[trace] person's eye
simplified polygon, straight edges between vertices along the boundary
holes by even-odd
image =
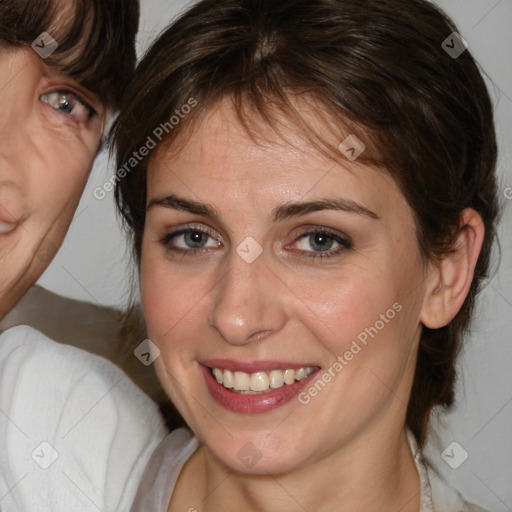
[[[221,244],[218,236],[215,236],[211,230],[204,228],[189,227],[178,230],[165,235],[161,240],[162,245],[172,252],[189,255],[193,255],[199,252],[203,252],[212,248],[218,248]]]
[[[353,248],[353,244],[349,238],[336,232],[333,232],[325,228],[319,228],[309,231],[298,237],[294,243],[292,248],[294,252],[299,251],[303,253],[306,257],[315,258],[324,258],[338,255],[347,250]]]
[[[40,100],[64,115],[68,116],[77,123],[84,123],[96,115],[96,111],[86,102],[81,97],[70,91],[53,91],[40,96]]]

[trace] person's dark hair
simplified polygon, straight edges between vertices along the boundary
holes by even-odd
[[[160,146],[153,130],[167,122],[164,144],[171,149],[179,134],[190,135],[185,129],[195,127],[218,99],[231,98],[242,123],[250,133],[272,129],[279,134],[279,116],[284,115],[321,150],[343,159],[338,150],[308,124],[307,117],[301,114],[292,98],[307,99],[326,120],[331,133],[338,128],[338,143],[352,132],[366,144],[366,150],[358,159],[388,172],[398,184],[414,214],[419,248],[425,262],[435,261],[451,252],[463,209],[473,207],[481,216],[485,226],[485,237],[470,291],[459,313],[449,325],[435,330],[423,328],[406,422],[422,446],[425,442],[431,411],[437,406],[448,408],[454,401],[455,365],[463,334],[468,330],[476,296],[488,271],[498,212],[495,172],[497,153],[492,104],[479,68],[468,50],[454,59],[441,45],[457,28],[439,8],[424,0],[202,0],[178,18],[147,52],[127,93],[126,103],[113,131],[118,170],[129,161],[135,151],[146,144],[148,135]],[[146,204],[146,157],[116,183],[116,203],[132,236],[135,258],[139,263]],[[168,119],[192,99],[198,105],[172,127]]]
[[[47,60],[48,64],[74,79],[99,97],[104,104],[113,109],[117,109],[126,84],[131,77],[136,62],[135,41],[139,19],[139,0],[75,0],[71,2],[67,0],[0,0],[0,47],[29,47],[42,32],[48,32],[58,43],[58,48]]]

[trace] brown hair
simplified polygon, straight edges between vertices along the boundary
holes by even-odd
[[[420,251],[425,260],[435,261],[451,251],[463,209],[473,207],[481,216],[485,226],[485,237],[470,290],[461,310],[448,326],[434,330],[423,327],[414,381],[406,420],[421,445],[425,443],[430,413],[436,405],[448,408],[454,400],[455,365],[463,334],[468,330],[476,296],[488,271],[498,212],[495,171],[497,153],[492,104],[477,65],[467,49],[455,59],[441,45],[456,29],[448,16],[426,0],[203,0],[184,13],[152,46],[141,63],[127,95],[127,103],[113,130],[118,169],[122,167],[158,128],[192,99],[199,105],[175,126],[168,126],[163,141],[170,147],[186,127],[196,126],[213,104],[222,98],[230,97],[244,126],[254,133],[255,119],[279,132],[278,113],[283,113],[318,146],[334,155],[338,151],[316,134],[294,106],[291,97],[312,98],[332,127],[339,127],[339,141],[352,132],[364,141],[367,148],[360,159],[393,175],[414,214]],[[132,235],[135,259],[140,262],[141,241],[145,223],[147,157],[116,183],[116,203]]]
[[[136,62],[135,41],[139,18],[139,0],[75,0],[71,2],[67,0],[0,0],[0,47],[16,47],[29,46],[43,32],[48,32],[59,44],[57,50],[47,59],[47,63],[72,78],[97,95],[104,104],[113,109],[119,108],[121,95],[127,82],[131,77]]]

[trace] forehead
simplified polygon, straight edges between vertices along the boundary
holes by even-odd
[[[171,190],[186,195],[195,194],[233,203],[245,199],[263,197],[269,202],[303,198],[326,197],[343,194],[357,201],[371,201],[376,208],[388,198],[404,200],[394,180],[386,172],[355,161],[351,162],[341,152],[338,159],[329,158],[302,135],[285,119],[281,119],[278,134],[274,129],[261,124],[249,133],[241,123],[230,101],[222,101],[210,109],[199,124],[192,130],[182,134],[176,144],[160,146],[148,165],[148,194],[156,195]],[[309,122],[328,139],[330,129],[314,116],[310,116]],[[332,145],[337,144],[336,134],[332,134]]]

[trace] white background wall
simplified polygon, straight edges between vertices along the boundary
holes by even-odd
[[[439,4],[452,16],[471,50],[491,79],[490,86],[495,103],[500,149],[499,170],[504,211],[501,233],[502,257],[501,266],[480,297],[473,335],[467,341],[461,367],[457,407],[446,417],[446,427],[440,428],[439,443],[430,444],[429,456],[447,478],[469,498],[493,512],[512,511],[512,231],[512,200],[505,200],[505,189],[512,186],[512,0],[438,0]],[[113,173],[113,166],[103,154],[97,161],[90,181],[62,249],[38,283],[51,290],[78,299],[121,307],[125,303],[127,288],[127,254],[123,236],[117,224],[111,194],[99,202],[91,192]],[[161,0],[141,0],[142,14],[139,48],[140,54],[170,20],[190,2]],[[441,459],[440,452],[453,441],[458,442],[470,455],[457,470],[452,469]]]

